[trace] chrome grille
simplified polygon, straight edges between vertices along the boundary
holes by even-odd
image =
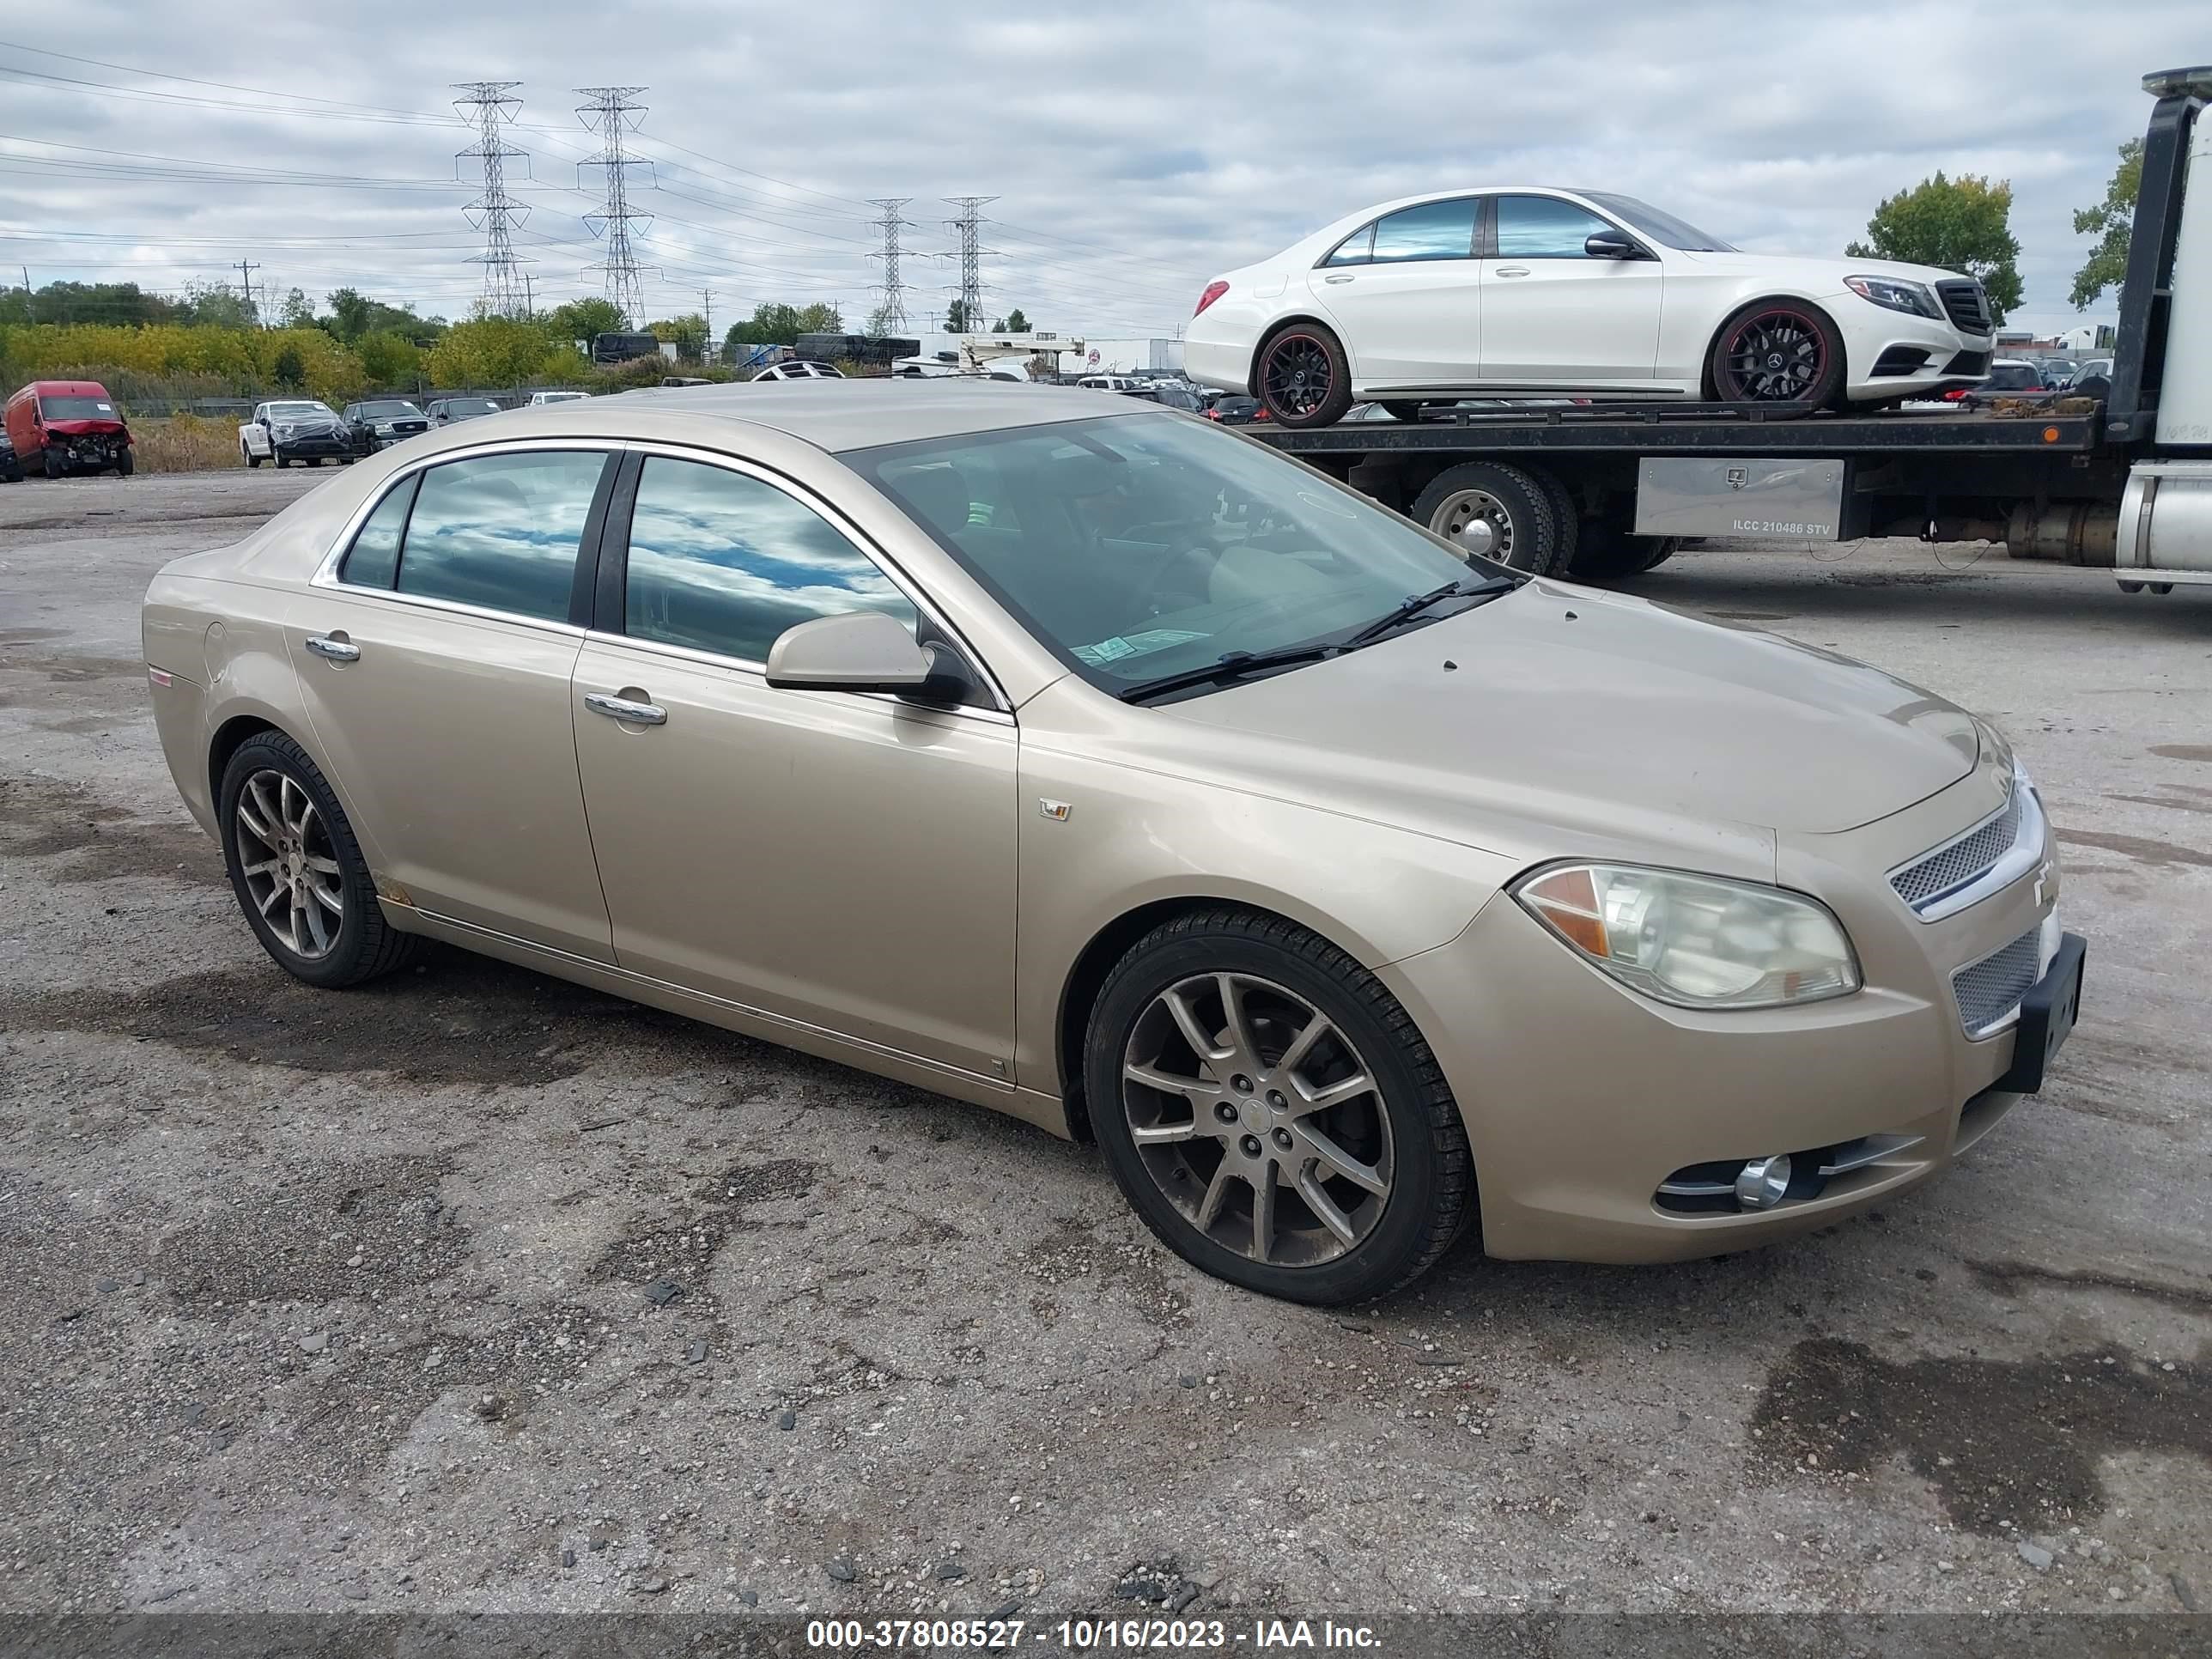
[[[1979,1036],[2014,1010],[2036,981],[2040,966],[2040,928],[2033,929],[1987,957],[1955,971],[1951,978],[1963,1028],[1969,1036]]]
[[[1939,298],[1952,323],[1965,332],[1981,335],[1991,332],[1991,324],[1981,284],[1972,281],[1942,282],[1936,285]]]
[[[2002,811],[1957,841],[1940,848],[1890,875],[1891,886],[1907,904],[1917,911],[1933,901],[1973,881],[1996,864],[2018,841],[2025,806],[2026,789],[2016,787]]]

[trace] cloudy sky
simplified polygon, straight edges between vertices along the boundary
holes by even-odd
[[[228,276],[320,295],[343,284],[456,316],[482,289],[453,155],[471,140],[449,105],[457,80],[519,80],[517,195],[532,210],[517,239],[540,306],[596,291],[591,136],[574,114],[576,87],[618,80],[646,86],[634,149],[654,163],[638,191],[650,316],[698,309],[711,288],[718,329],[763,299],[836,300],[856,321],[874,300],[871,197],[906,196],[908,307],[919,323],[957,280],[944,197],[989,194],[986,304],[1070,333],[1172,334],[1207,279],[1370,201],[1468,183],[1577,183],[1638,194],[1750,249],[1839,253],[1881,198],[1940,168],[2011,179],[2030,327],[2074,323],[2065,290],[2084,252],[2069,213],[2100,198],[2119,142],[2143,130],[2142,71],[2212,58],[2204,0],[1961,0],[1818,7],[1790,0],[1467,0],[1313,4],[1136,0],[1073,7],[979,0],[944,6],[876,0],[666,0],[627,8],[597,0],[239,6],[234,0],[70,0],[68,31],[0,22],[0,263],[45,282],[134,279],[165,291]]]

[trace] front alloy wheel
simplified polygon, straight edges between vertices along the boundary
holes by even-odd
[[[1748,307],[1725,325],[1713,353],[1711,376],[1716,393],[1722,401],[1823,405],[1833,400],[1842,383],[1844,371],[1843,344],[1832,325],[1811,307],[1791,303],[1771,302]]]
[[[1267,1294],[1320,1305],[1382,1297],[1413,1280],[1440,1257],[1474,1212],[1474,1192],[1466,1132],[1435,1056],[1402,1006],[1355,957],[1285,919],[1234,908],[1190,912],[1162,923],[1131,948],[1102,985],[1085,1029],[1081,1098],[1115,1178],[1134,1210],[1162,1241],[1203,1272]]]
[[[1160,992],[1133,1028],[1124,1056],[1122,1106],[1140,1158],[1166,1198],[1201,1235],[1262,1265],[1308,1266],[1337,1258],[1370,1236],[1391,1197],[1392,1135],[1374,1078],[1356,1050],[1324,1013],[1280,985],[1238,973],[1218,973],[1186,979]]]

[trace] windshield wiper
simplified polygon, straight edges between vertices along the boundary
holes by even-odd
[[[1345,648],[1354,648],[1367,644],[1401,623],[1449,598],[1492,597],[1511,591],[1519,585],[1514,578],[1498,576],[1473,582],[1462,578],[1421,594],[1409,597],[1402,604],[1358,629],[1342,642]]]
[[[1224,684],[1253,673],[1320,660],[1335,655],[1347,647],[1342,643],[1330,642],[1286,647],[1259,653],[1232,651],[1207,665],[1133,684],[1115,693],[1120,700],[1138,704],[1168,693],[1202,685]]]

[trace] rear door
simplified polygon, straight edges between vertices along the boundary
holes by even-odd
[[[602,962],[611,959],[609,923],[586,826],[569,706],[571,677],[584,635],[574,609],[589,592],[587,549],[596,544],[612,481],[605,446],[550,444],[453,459],[403,476],[365,518],[348,549],[296,602],[286,629],[288,647],[334,787],[375,849],[377,877],[422,909]]]
[[[1363,392],[1462,384],[1474,378],[1479,363],[1481,293],[1474,239],[1481,198],[1467,197],[1419,204],[1383,216],[1335,250],[1307,276],[1310,289],[1336,325],[1352,360],[1354,381]]]
[[[1583,250],[1589,235],[1622,228],[1589,210],[1560,198],[1506,194],[1495,199],[1493,249],[1482,262],[1481,365],[1485,390],[1649,391],[1658,348],[1663,268],[1659,260],[1593,258]]]

